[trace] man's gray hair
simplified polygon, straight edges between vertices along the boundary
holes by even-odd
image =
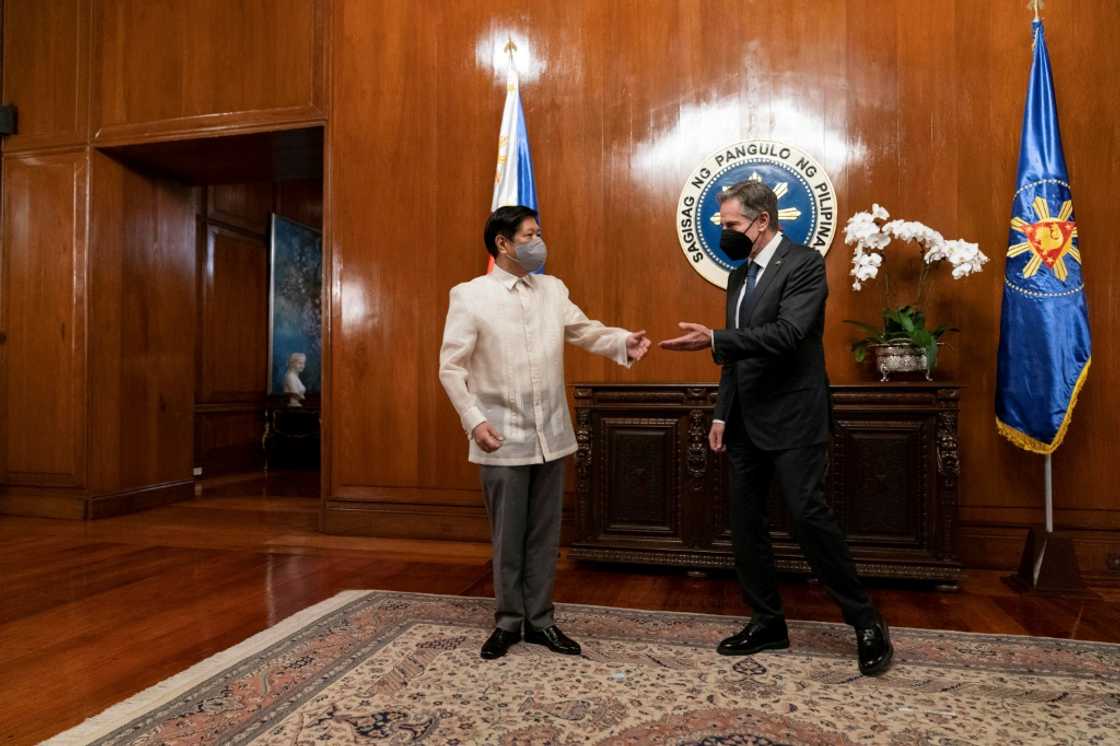
[[[719,194],[718,199],[721,204],[730,198],[739,200],[743,213],[749,220],[753,220],[763,213],[769,213],[769,228],[775,231],[779,230],[777,198],[772,189],[760,181],[747,179],[734,184]]]

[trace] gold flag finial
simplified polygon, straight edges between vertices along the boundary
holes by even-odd
[[[1044,4],[1045,0],[1029,0],[1026,6],[1034,12],[1034,20],[1037,21],[1041,19],[1039,14]]]
[[[508,42],[504,49],[509,55],[511,62],[513,62],[514,54],[518,48],[514,41],[512,40],[512,36],[508,37]]]

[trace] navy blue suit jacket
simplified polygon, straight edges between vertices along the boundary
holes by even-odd
[[[742,328],[736,329],[735,311],[739,293],[746,276],[747,263],[730,273],[727,291],[726,329],[714,331],[713,354],[722,371],[714,418],[727,421],[736,407],[747,435],[757,448],[770,451],[827,443],[830,429],[830,395],[823,348],[825,307],[828,291],[824,260],[818,252],[794,243],[785,236],[740,311]]]

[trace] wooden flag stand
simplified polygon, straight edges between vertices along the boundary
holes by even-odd
[[[1046,595],[1060,595],[1073,598],[1094,599],[1099,597],[1087,588],[1081,576],[1072,536],[1067,531],[1047,531],[1043,525],[1031,529],[1027,537],[1017,573],[1003,579],[1012,588],[1023,593]]]
[[[1027,537],[1017,573],[1003,579],[1009,586],[1022,593],[1053,595],[1087,599],[1100,598],[1087,588],[1081,576],[1072,535],[1069,531],[1055,531],[1053,527],[1052,458],[1047,453],[1045,464],[1045,526],[1037,526],[1031,529]]]

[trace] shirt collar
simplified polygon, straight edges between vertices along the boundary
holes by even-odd
[[[531,275],[526,275],[522,278],[503,269],[495,263],[489,275],[493,279],[504,287],[509,291],[512,291],[520,280],[525,279],[527,284],[530,284],[528,279]]]
[[[760,272],[766,269],[781,242],[783,235],[779,230],[752,261],[760,266]]]

